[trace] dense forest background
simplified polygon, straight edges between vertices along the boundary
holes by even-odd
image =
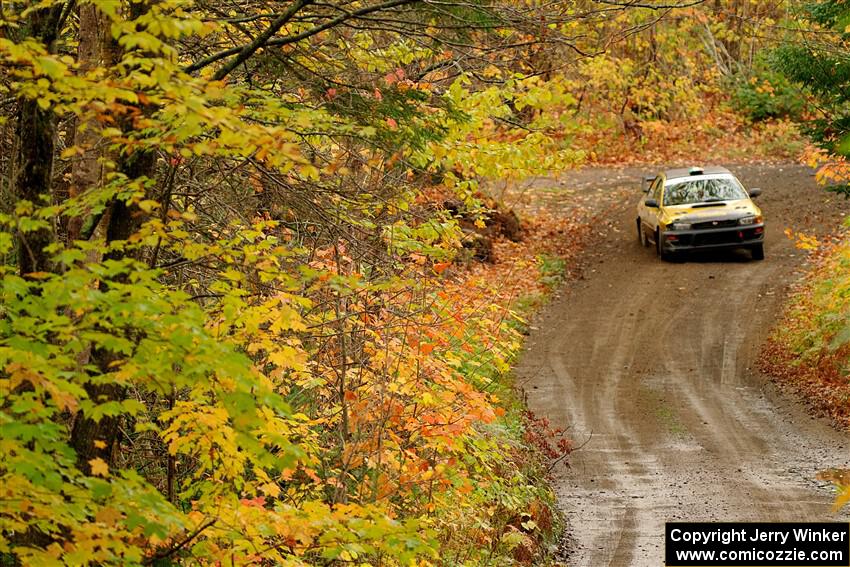
[[[525,413],[508,376],[532,302],[517,301],[524,292],[547,293],[588,228],[579,219],[519,218],[504,205],[505,192],[525,182],[585,164],[797,157],[813,135],[821,160],[840,165],[846,127],[845,10],[840,2],[805,8],[782,0],[628,1],[254,0],[6,0],[0,6],[0,258],[0,555],[11,564],[446,564],[525,564],[552,554],[560,522],[544,479],[548,468],[564,461],[573,445],[566,434]]]

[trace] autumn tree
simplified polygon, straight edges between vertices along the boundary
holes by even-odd
[[[3,142],[0,223],[0,439],[0,553],[24,564],[154,564],[159,562],[323,564],[349,560],[394,565],[422,561],[507,563],[535,531],[544,491],[506,432],[521,426],[506,420],[499,396],[519,342],[508,307],[494,303],[494,282],[461,285],[447,276],[477,233],[496,223],[485,188],[571,167],[586,156],[570,144],[594,95],[616,110],[631,109],[639,120],[680,115],[698,107],[705,77],[692,71],[731,65],[719,43],[740,63],[749,48],[739,21],[722,13],[768,14],[752,2],[677,3],[500,1],[448,3],[428,0],[257,1],[203,0],[14,0],[0,5],[0,80]],[[688,79],[651,93],[643,83],[689,73]],[[680,56],[695,43],[708,45],[694,61]]]
[[[400,564],[445,553],[499,555],[518,543],[501,532],[518,512],[509,507],[498,524],[483,530],[475,517],[488,504],[523,506],[538,496],[492,472],[520,469],[498,446],[496,381],[518,343],[501,310],[472,301],[438,281],[465,237],[451,214],[422,201],[421,187],[437,182],[486,224],[477,184],[484,177],[519,177],[564,166],[579,158],[554,135],[561,124],[546,109],[570,103],[564,85],[535,77],[525,55],[545,44],[571,50],[572,39],[559,28],[576,17],[569,4],[459,4],[397,0],[386,2],[137,2],[53,0],[2,4],[5,135],[15,158],[4,163],[0,282],[0,437],[5,457],[0,466],[0,551],[23,563],[148,564],[163,561],[305,564],[364,558]]]
[[[845,55],[848,51],[847,21],[850,12],[842,2],[825,1],[807,4],[801,8],[803,19],[795,34],[789,34],[787,42],[774,53],[772,59],[775,67],[791,79],[807,88],[817,99],[814,119],[806,123],[814,140],[826,151],[846,156],[850,151],[850,144],[847,140],[850,133],[850,118],[847,113],[847,85],[850,78],[850,67],[847,63]]]

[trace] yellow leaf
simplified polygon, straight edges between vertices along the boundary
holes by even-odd
[[[67,159],[75,156],[80,153],[81,153],[80,149],[76,146],[72,146],[64,149],[60,154],[60,159]]]
[[[149,213],[154,209],[160,206],[158,202],[153,200],[143,200],[138,203],[138,207],[145,212]]]
[[[98,522],[111,525],[115,523],[122,518],[122,514],[117,509],[110,507],[106,507],[96,512],[95,518]]]
[[[109,468],[106,462],[100,458],[95,458],[88,461],[90,465],[92,474],[97,476],[108,477],[109,475]]]
[[[94,442],[94,446],[99,449],[103,449],[106,447],[106,443],[104,441],[100,440],[95,440]]]
[[[848,486],[840,487],[840,491],[835,500],[833,510],[836,512],[846,505],[850,503],[850,485]]]

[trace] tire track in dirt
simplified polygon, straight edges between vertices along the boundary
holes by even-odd
[[[765,262],[751,262],[745,252],[702,255],[682,264],[665,264],[637,243],[634,227],[634,206],[640,195],[635,189],[633,202],[624,203],[613,230],[586,254],[585,279],[571,283],[567,294],[554,302],[538,322],[517,371],[533,412],[549,418],[554,427],[569,427],[576,444],[591,440],[571,457],[571,469],[557,473],[556,491],[568,521],[573,550],[568,562],[572,565],[602,566],[663,565],[663,524],[670,520],[750,520],[783,521],[833,519],[830,489],[814,480],[816,470],[850,462],[850,438],[807,416],[798,405],[778,395],[768,383],[749,368],[804,257],[782,233],[785,227],[814,233],[835,227],[849,205],[817,188],[807,168],[786,165],[732,167],[746,185],[766,189],[760,202],[768,224]],[[576,175],[577,190],[595,190],[593,176],[615,177],[586,170]]]

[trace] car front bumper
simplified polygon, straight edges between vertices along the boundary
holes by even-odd
[[[664,231],[661,235],[661,245],[667,252],[684,252],[689,251],[728,248],[744,248],[764,243],[764,223],[755,225],[681,231]]]

